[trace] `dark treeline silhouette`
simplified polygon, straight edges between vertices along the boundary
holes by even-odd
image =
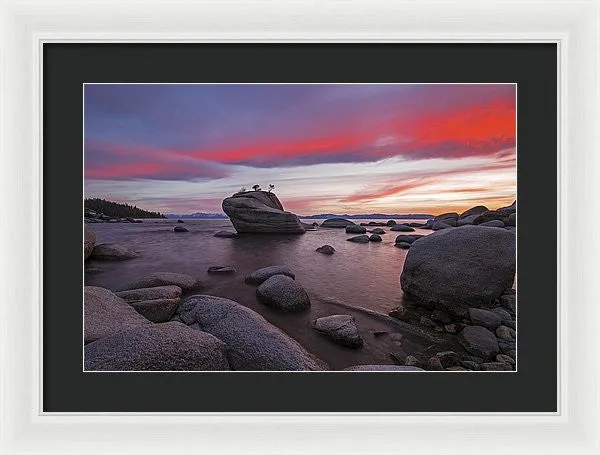
[[[90,198],[84,200],[84,208],[115,218],[124,218],[128,217],[133,218],[166,218],[165,216],[158,212],[147,211],[128,204],[117,203],[97,198]]]

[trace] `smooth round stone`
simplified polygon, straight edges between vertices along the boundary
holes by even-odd
[[[310,300],[308,295],[304,289],[293,279],[285,275],[274,275],[259,285],[256,291],[257,296],[260,301],[272,307],[288,312],[296,312],[305,310],[310,307]]]
[[[465,350],[471,354],[484,359],[488,359],[494,357],[499,351],[499,347],[496,338],[492,332],[485,328],[480,326],[469,326],[464,328],[458,336],[458,341]]]
[[[314,329],[326,335],[336,342],[349,347],[359,347],[363,345],[363,340],[360,335],[355,323],[354,317],[347,315],[333,315],[325,317],[319,318],[314,322]]]
[[[289,277],[295,280],[295,275],[289,267],[281,265],[272,266],[263,268],[256,270],[245,277],[245,282],[252,284],[258,284],[262,283],[273,276],[278,275],[284,275]]]
[[[496,330],[496,336],[500,339],[508,341],[515,341],[516,339],[516,334],[515,330],[514,330],[509,327],[503,326],[499,326]]]

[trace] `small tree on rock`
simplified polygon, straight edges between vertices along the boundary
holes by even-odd
[[[269,184],[269,190],[267,191],[271,192],[275,187],[275,185],[271,184]]]
[[[261,187],[260,189],[260,185],[256,184],[252,186],[253,190],[256,191],[260,191]]]

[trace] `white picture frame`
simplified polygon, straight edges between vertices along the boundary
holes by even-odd
[[[596,1],[425,1],[379,0],[302,2],[290,0],[237,2],[128,0],[85,1],[7,0],[0,2],[1,89],[0,98],[0,179],[2,204],[0,256],[0,452],[4,454],[63,454],[264,453],[395,453],[406,451],[412,454],[449,453],[600,454],[600,363],[599,308],[596,265],[600,252],[597,230],[600,220],[597,199],[600,194],[600,62],[600,3]],[[555,413],[461,414],[457,413],[329,414],[70,414],[44,413],[41,409],[42,210],[41,47],[44,42],[557,42],[559,49],[559,118],[557,203],[559,302],[559,410]]]

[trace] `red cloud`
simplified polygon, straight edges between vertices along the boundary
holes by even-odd
[[[352,124],[326,135],[310,137],[310,132],[304,132],[309,138],[278,140],[270,138],[242,145],[225,147],[209,150],[198,150],[190,152],[193,156],[225,163],[238,163],[269,167],[283,163],[302,164],[337,161],[354,162],[376,161],[384,158],[400,155],[410,159],[443,158],[457,158],[471,156],[488,156],[515,145],[516,127],[516,111],[515,100],[498,98],[481,105],[464,107],[456,106],[443,112],[416,114],[415,118],[404,115],[363,130],[360,124],[360,112]]]

